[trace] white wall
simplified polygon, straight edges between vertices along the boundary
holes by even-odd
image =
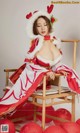
[[[26,25],[27,21],[25,17],[28,12],[38,10],[42,10],[40,9],[46,10],[46,6],[50,4],[50,0],[9,0],[0,0],[0,96],[4,95],[3,94],[3,89],[5,85],[5,78],[4,69],[7,68],[17,68],[22,64],[23,64],[24,59],[29,46],[29,38],[27,37],[26,30]],[[58,20],[54,25],[54,31],[56,36],[62,39],[79,39],[80,41],[80,4],[55,4],[54,12],[53,10],[54,15]],[[66,64],[71,65],[72,47],[72,45],[67,45],[67,43],[65,47],[64,44],[62,47],[64,55],[64,57],[63,62]],[[77,66],[76,70],[80,77],[79,65],[80,67],[80,58],[79,60],[80,54],[79,50],[80,48],[80,43],[79,43],[77,51]],[[78,115],[80,115],[79,113],[79,109],[77,108]]]

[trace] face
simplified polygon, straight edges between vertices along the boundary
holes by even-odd
[[[37,28],[38,34],[40,34],[42,36],[48,35],[49,33],[49,27],[46,21],[44,20],[46,19],[40,18],[37,20]]]

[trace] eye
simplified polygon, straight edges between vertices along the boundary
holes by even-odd
[[[47,26],[47,24],[43,25],[46,26]]]
[[[45,22],[44,26],[48,26],[47,22],[46,24]]]
[[[37,25],[37,27],[42,27],[39,25]]]

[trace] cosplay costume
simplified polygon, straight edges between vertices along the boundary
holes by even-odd
[[[68,82],[69,88],[75,92],[80,93],[80,80],[75,71],[71,69],[65,65],[61,65],[59,64],[61,60],[62,56],[62,53],[60,49],[61,45],[61,41],[52,35],[47,36],[43,37],[39,35],[34,35],[32,29],[33,23],[37,17],[43,15],[48,17],[50,20],[50,16],[48,13],[42,12],[41,11],[36,13],[33,15],[33,17],[31,13],[26,16],[28,17],[32,16],[32,17],[29,22],[27,26],[27,32],[29,36],[29,37],[34,38],[32,42],[32,44],[30,48],[24,61],[24,64],[18,69],[17,70],[10,78],[11,83],[13,84],[11,88],[7,91],[6,92],[2,98],[0,100],[0,115],[3,115],[9,112],[9,113],[16,109],[17,109],[17,107],[21,106],[25,103],[32,93],[34,93],[37,88],[41,82],[43,78],[48,72],[53,71],[57,73],[61,73],[63,71],[67,72],[66,79]],[[43,46],[43,42],[49,40],[53,40],[53,45],[59,49],[60,53],[60,55],[54,61],[45,59],[38,55],[39,56],[35,56],[35,55],[39,50],[40,52],[41,47]],[[52,4],[51,6],[51,10],[48,11],[52,11]],[[50,9],[50,6],[49,8]]]
[[[43,77],[47,72],[52,71],[50,68],[51,67],[57,63],[56,61],[52,62],[53,61],[47,61],[47,62],[43,60],[41,60],[41,57],[34,57],[35,53],[42,47],[43,43],[42,43],[44,38],[42,37],[40,37],[40,42],[38,38],[34,40],[32,45],[31,47],[27,53],[27,59],[26,57],[24,61],[25,63],[10,77],[10,81],[11,81],[13,85],[3,97],[0,102],[1,109],[0,111],[0,115],[1,113],[4,114],[9,108],[9,111],[11,111],[25,102],[28,98],[36,89],[41,81],[42,81]],[[55,39],[54,40],[54,41],[57,47],[58,46],[59,46],[60,41]],[[61,56],[56,60],[59,62],[62,56]],[[35,48],[34,46],[35,44]]]

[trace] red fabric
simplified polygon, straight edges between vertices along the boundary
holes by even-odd
[[[20,133],[43,133],[43,131],[41,127],[37,124],[33,122],[31,122],[26,124],[21,128]]]
[[[23,103],[24,105],[25,102],[32,93],[33,95],[33,93],[36,89],[38,85],[41,81],[43,77],[45,74],[45,72],[41,73],[38,77],[35,82],[37,84],[34,84],[30,87],[28,91],[26,91],[26,95],[21,98],[18,102],[7,107],[9,108],[6,110],[4,109],[8,106],[6,105],[3,106],[4,108],[3,107],[1,112],[0,110],[0,115],[2,115],[6,113],[8,113],[8,110],[10,112],[14,110],[18,107],[21,107]],[[5,111],[4,112],[4,110],[5,110]]]
[[[13,115],[6,117],[9,119],[13,119],[18,118],[25,117],[25,120],[33,120],[34,109],[34,105],[29,103],[27,103],[23,104],[20,108],[19,106],[16,110],[17,111],[12,114]],[[18,122],[18,121],[17,120],[17,122]]]
[[[74,91],[78,93],[80,93],[80,89],[78,84],[76,80],[76,78],[71,78],[72,74],[70,72],[67,76],[67,79],[69,87]]]
[[[45,37],[44,35],[44,40],[50,40],[51,39],[50,35],[46,35]],[[53,35],[53,39],[56,39],[55,35],[54,37]]]
[[[45,37],[44,35],[44,40],[50,40],[50,35],[46,35]]]
[[[45,63],[42,61],[36,58],[36,61],[38,65],[48,68],[46,67],[50,67],[49,63]]]
[[[30,48],[28,52],[32,52],[38,44],[39,39],[37,38],[33,40]]]
[[[77,81],[77,79],[80,80],[77,76],[73,70],[63,65],[61,66],[59,66],[59,71],[57,67],[56,73],[59,73],[64,75],[63,71],[64,72],[68,73],[67,74],[66,77],[69,88],[73,91],[80,94],[80,89],[79,85]],[[61,68],[60,70],[60,67],[65,67],[63,69]],[[73,73],[75,77],[74,79],[73,77]],[[65,69],[66,69],[66,70],[65,71]]]
[[[5,105],[7,106],[3,105],[0,105],[0,112],[4,112],[3,113],[7,111],[10,107],[12,105]]]
[[[24,62],[32,62],[36,64],[35,62],[37,62],[35,60],[37,59],[35,58],[31,59],[25,58]]]
[[[27,62],[31,62],[35,64],[36,65],[38,65],[48,68],[50,67],[49,63],[45,63],[37,58],[34,57],[33,59],[24,58],[26,59],[23,61]]]
[[[24,69],[26,65],[26,63],[21,66],[21,67],[16,70],[16,72],[15,72],[11,75],[9,79],[10,79],[13,84],[15,84],[16,80],[17,80]]]

